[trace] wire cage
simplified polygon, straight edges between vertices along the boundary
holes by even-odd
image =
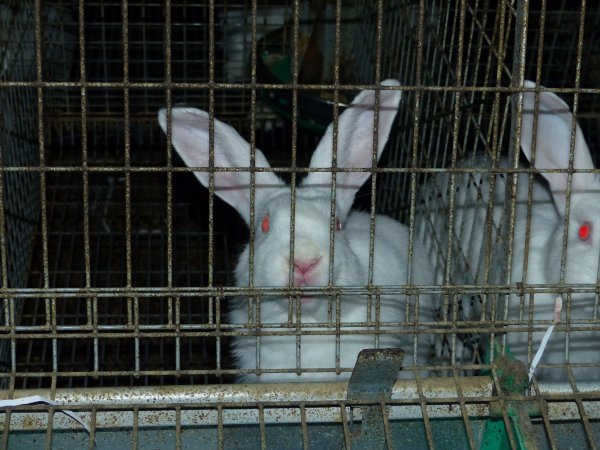
[[[589,349],[590,361],[577,360],[575,342],[598,342],[598,278],[574,284],[566,275],[555,283],[537,284],[516,276],[510,264],[520,244],[517,185],[532,183],[549,167],[530,164],[518,147],[525,139],[526,94],[537,91],[537,104],[549,88],[574,111],[594,163],[598,165],[599,6],[591,2],[544,1],[410,0],[146,2],[52,0],[45,2],[4,2],[0,7],[0,243],[2,306],[0,313],[0,415],[2,448],[416,448],[597,448],[600,444],[598,375],[580,379],[577,370],[600,371],[599,350]],[[383,156],[357,195],[353,207],[405,223],[410,249],[420,241],[431,264],[432,283],[330,285],[317,293],[330,305],[327,322],[302,324],[300,292],[288,286],[236,285],[235,267],[244,244],[257,238],[233,209],[220,200],[217,184],[203,188],[177,152],[174,112],[181,104],[207,110],[211,133],[224,121],[267,157],[276,173],[294,186],[311,175],[310,158],[331,121],[337,125],[359,91],[375,89],[376,124],[384,121],[378,103],[386,92],[403,92]],[[255,367],[239,369],[231,344],[246,332],[257,350],[269,332],[293,338],[298,366]],[[563,298],[564,313],[546,352],[558,346],[567,359],[550,365],[543,358],[531,384],[526,375],[551,319],[536,316],[535,300],[549,293]],[[386,295],[404,299],[405,316],[397,321],[375,313],[362,323],[346,324],[338,318],[346,295],[363,297],[366,307],[377,311]],[[290,318],[273,332],[252,323],[251,315],[274,295],[284,295]],[[324,335],[337,342],[335,356],[307,369],[298,356],[312,335]],[[349,367],[340,353],[344,340],[363,333],[374,335],[368,351]],[[294,383],[240,383],[239,376],[271,374],[290,375]],[[251,299],[244,325],[227,323],[239,296]],[[404,367],[398,378],[399,352],[385,348],[387,334],[404,336]],[[336,381],[310,382],[310,373],[331,375]],[[576,300],[589,303],[588,316],[578,317]],[[517,351],[512,336],[527,336],[524,350]],[[159,109],[166,108],[165,133],[156,121]],[[398,89],[380,83],[389,77],[401,81]],[[537,199],[532,191],[523,211],[531,211]],[[218,136],[213,134],[214,165],[217,169]],[[557,271],[568,263],[558,252]],[[331,237],[338,222],[331,216]],[[427,361],[416,361],[421,350]]]

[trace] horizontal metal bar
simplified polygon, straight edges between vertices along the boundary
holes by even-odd
[[[88,81],[71,81],[67,82],[55,81],[0,81],[0,88],[28,87],[37,88],[105,88],[112,89],[135,88],[143,88],[163,90],[168,89],[187,89],[210,90],[233,89],[245,90],[256,89],[292,90],[303,91],[342,90],[361,90],[372,89],[429,92],[461,92],[502,93],[537,92],[551,92],[567,94],[573,93],[584,94],[593,94],[600,93],[600,89],[594,88],[520,88],[497,86],[470,86],[418,85],[402,85],[397,87],[387,86],[377,86],[373,84],[320,84],[264,83],[182,82],[143,82],[121,81],[108,82]]]
[[[297,297],[305,295],[313,296],[366,295],[382,296],[395,295],[407,295],[438,294],[451,295],[474,294],[506,295],[513,293],[518,295],[560,293],[600,293],[600,289],[597,285],[585,284],[530,284],[518,283],[513,285],[434,285],[362,286],[300,287],[236,287],[232,286],[214,287],[138,287],[80,288],[0,288],[0,297],[13,298],[108,297],[188,297],[192,296],[205,297],[251,296],[259,297],[268,296],[286,296]]]
[[[175,407],[181,408],[182,425],[217,425],[217,405],[223,407],[223,424],[258,423],[258,405],[264,406],[265,423],[300,423],[300,405],[305,408],[307,422],[341,422],[340,403],[356,407],[366,403],[345,400],[347,382],[254,384],[121,388],[57,389],[53,399],[60,406],[51,408],[56,412],[62,408],[74,410],[85,420],[89,421],[92,408],[96,411],[96,428],[132,427],[133,421],[133,407],[139,408],[139,427],[175,426]],[[467,399],[465,406],[469,417],[487,417],[497,398],[493,394],[492,385],[489,377],[470,377],[466,378],[432,378],[419,380],[423,396],[427,399],[429,418],[461,418],[461,413],[458,403]],[[582,397],[589,418],[600,418],[599,383],[578,384],[579,393],[574,394],[568,386],[560,384],[540,384],[540,395],[534,398],[547,400],[550,420],[577,420],[579,416],[574,397]],[[396,380],[390,403],[390,419],[422,419],[417,382],[413,380]],[[45,429],[47,423],[47,405],[38,404],[11,408],[11,430]],[[54,414],[53,429],[78,428],[78,424],[64,415]],[[51,395],[50,390],[22,390],[14,392],[16,398],[36,395],[47,397]],[[8,399],[8,391],[0,391],[0,399]],[[352,416],[360,418],[360,411],[354,408]],[[514,401],[525,401],[527,397],[516,397]],[[4,414],[0,412],[0,421],[4,421]],[[456,383],[460,384],[460,396]]]
[[[460,174],[464,173],[501,174],[518,174],[523,173],[530,174],[563,173],[599,173],[600,169],[540,168],[502,168],[494,169],[461,167],[457,168],[416,168],[411,167],[401,168],[384,167],[380,168],[337,168],[331,167],[317,168],[294,166],[296,167],[233,167],[205,166],[193,167],[133,166],[121,166],[117,165],[109,166],[47,166],[10,166],[0,167],[0,172],[13,173],[17,172],[34,173],[104,173],[178,173],[209,172],[220,173],[239,172],[250,173],[254,172],[281,173],[315,173],[319,172],[352,173],[366,172],[371,173],[445,173],[453,173]],[[280,185],[270,186],[263,186],[257,185],[256,189],[281,189]],[[331,188],[329,184],[315,187]]]

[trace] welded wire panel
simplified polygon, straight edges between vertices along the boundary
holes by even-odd
[[[2,251],[3,257],[2,287],[22,288],[26,286],[27,271],[32,255],[32,237],[39,219],[39,203],[40,191],[39,178],[33,174],[24,172],[2,173]],[[0,122],[0,147],[3,167],[35,167],[38,163],[38,149],[35,144],[39,129],[36,122],[37,110],[37,92],[30,86],[12,86],[0,90],[0,107],[3,112]],[[5,2],[0,8],[0,81],[32,81],[36,79],[35,15],[31,3],[19,8],[17,3]],[[72,60],[73,36],[63,25],[68,15],[68,7],[58,2],[39,9],[39,18],[45,26],[40,31],[43,37],[43,64],[40,69],[47,78],[66,79],[66,71]],[[22,306],[19,301],[11,305],[5,300],[0,315],[5,326],[18,319]],[[0,343],[0,365],[4,371],[8,368],[10,351],[7,340]]]
[[[103,447],[350,448],[363,426],[363,403],[347,400],[347,383],[243,384],[239,381],[348,379],[356,361],[349,342],[378,349],[400,342],[407,356],[392,398],[377,404],[383,418],[383,440],[389,448],[487,448],[491,435],[512,449],[534,442],[542,448],[598,447],[598,349],[599,332],[596,260],[581,256],[593,273],[583,280],[569,265],[573,244],[561,224],[574,224],[576,243],[595,247],[593,217],[576,215],[581,172],[597,173],[594,165],[582,165],[572,118],[567,123],[567,161],[556,167],[521,150],[532,127],[543,127],[544,99],[564,102],[580,125],[592,161],[597,165],[598,5],[588,2],[390,0],[299,2],[261,2],[11,2],[0,7],[0,177],[0,255],[2,282],[0,356],[3,400],[37,394],[59,404],[4,405],[0,417],[3,447],[20,449],[34,438],[43,447]],[[364,212],[363,272],[349,279],[335,278],[346,217],[335,210],[350,185],[340,181],[357,167],[344,165],[344,151],[362,137],[348,140],[350,102],[373,98],[361,108],[373,111],[366,134],[388,142],[380,161],[370,152],[353,206]],[[302,233],[307,209],[325,203],[322,247],[331,269],[319,286],[297,284],[297,271],[310,272]],[[542,203],[549,218],[562,212],[555,251],[545,259],[556,278],[531,278],[541,261],[526,257],[544,225],[532,218]],[[397,264],[378,265],[376,251],[397,245],[402,234],[407,261],[429,261],[382,284],[380,274],[397,269]],[[527,372],[550,324],[557,295],[564,305],[531,383]],[[400,220],[406,227],[382,246],[378,213]],[[207,161],[189,160],[181,144],[181,129],[195,132],[188,141],[207,148]],[[283,261],[273,252],[261,252],[261,242],[282,222]],[[275,173],[292,186],[266,215],[261,193],[283,190],[271,177]],[[245,208],[223,202],[241,187],[221,184],[240,175],[249,196]],[[321,147],[332,147],[332,156],[319,166],[309,162],[329,123],[333,127]],[[557,202],[548,174],[567,172],[565,203]],[[303,180],[322,180],[322,197],[307,198]],[[282,342],[286,359],[268,359],[272,342]],[[223,162],[224,142],[233,142],[239,159]],[[194,107],[196,122],[181,124],[183,107]],[[61,410],[71,410],[90,426],[89,434]],[[310,316],[311,300],[324,306],[319,321]],[[351,300],[360,300],[360,312],[346,320]],[[400,98],[397,115],[390,118],[389,98]],[[267,266],[282,272],[276,283],[264,273]],[[275,302],[280,315],[264,315]],[[592,214],[596,204],[578,211]]]

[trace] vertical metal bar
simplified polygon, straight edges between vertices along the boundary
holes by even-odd
[[[47,420],[47,426],[45,436],[45,448],[48,450],[52,450],[52,440],[54,413],[54,409],[53,405],[48,407]]]
[[[432,429],[427,409],[427,401],[426,397],[423,392],[421,381],[419,376],[418,371],[415,371],[415,377],[419,399],[419,406],[421,407],[421,411],[427,440],[429,448],[433,450],[435,449],[435,445],[433,437]]]
[[[571,202],[572,182],[576,133],[577,122],[576,121],[579,102],[579,94],[577,91],[580,86],[584,28],[584,21],[586,6],[586,0],[581,0],[580,17],[578,32],[577,51],[575,73],[575,90],[573,104],[573,119],[571,127],[570,151],[568,167],[566,194],[566,202],[564,220],[560,274],[559,283],[564,285],[565,281],[567,256]],[[569,334],[568,331],[566,334],[568,339]],[[569,302],[566,307],[569,308]],[[568,344],[566,348],[568,352]]]
[[[132,288],[132,254],[131,231],[131,168],[130,147],[131,143],[130,134],[129,79],[129,45],[128,22],[128,0],[124,0],[121,5],[122,24],[123,64],[123,73],[124,127],[124,143],[125,213],[125,243],[126,265],[126,288]],[[128,297],[128,304],[133,310],[134,352],[134,364],[136,373],[140,371],[139,336],[139,297]]]
[[[539,390],[539,387],[536,379],[534,378],[532,383],[537,399],[539,405],[539,409],[541,413],[545,431],[547,435],[550,446],[552,450],[557,450],[556,444],[557,442],[548,413],[548,402],[544,399]]]
[[[349,424],[349,420],[346,407],[346,405],[343,401],[339,406],[342,419],[343,435],[345,450],[351,450],[352,446],[351,444],[352,438],[351,440],[352,435],[350,431]]]
[[[516,440],[510,418],[508,414],[509,408],[501,387],[496,369],[493,365],[491,369],[492,373],[492,377],[494,385],[494,390],[497,394],[497,400],[499,405],[502,412],[502,417],[504,425],[508,438],[511,449],[518,449],[517,445]]]
[[[166,216],[167,238],[167,287],[169,290],[173,288],[173,184],[172,161],[172,146],[168,145],[166,151],[166,174],[167,178],[166,189]],[[165,81],[166,85],[165,94],[167,104],[171,105],[172,99],[172,92],[171,88],[172,76],[172,56],[171,41],[172,37],[171,32],[172,21],[171,14],[171,0],[166,0],[164,5],[165,23],[165,42],[164,46],[165,56]],[[176,327],[175,344],[175,362],[176,370],[180,371],[180,347],[181,343],[179,333],[179,323]],[[176,309],[176,316],[179,316],[179,297],[175,297],[175,306],[173,301],[173,297],[169,296],[167,300],[169,317],[172,315],[174,305]]]
[[[388,409],[385,402],[381,402],[380,406],[381,408],[381,416],[383,419],[383,424],[385,440],[386,445],[388,449],[394,449],[395,447],[393,443],[391,428],[390,424],[389,419]]]
[[[8,449],[8,445],[10,432],[10,428],[12,412],[10,409],[6,409],[4,412],[5,419],[4,420],[3,428],[3,432],[0,437],[1,439],[2,448],[4,449]],[[12,391],[11,393],[11,397],[13,397]]]
[[[209,10],[208,39],[208,51],[209,59],[208,63],[209,75],[208,83],[209,87],[209,107],[208,111],[209,115],[208,133],[209,141],[209,156],[208,160],[209,172],[209,183],[208,187],[209,191],[208,220],[208,268],[207,287],[212,288],[214,284],[214,247],[215,243],[214,228],[214,222],[215,176],[214,172],[215,164],[215,132],[214,128],[215,114],[215,94],[214,90],[215,78],[215,7],[214,0],[209,0],[208,5]],[[214,302],[214,297],[208,297],[208,306],[209,314],[212,314]]]
[[[516,25],[513,73],[518,73],[522,78],[525,68],[525,58],[527,39],[529,0],[518,0],[516,15]],[[507,228],[508,239],[506,247],[505,274],[507,278],[504,282],[509,283],[513,281],[511,276],[513,255],[512,251],[514,235],[516,207],[517,182],[518,178],[517,174],[507,175],[508,182],[506,195],[509,202],[508,230]],[[493,139],[495,146],[498,141],[500,93],[498,91],[495,95],[493,114]],[[499,54],[496,75],[497,87],[502,84],[502,54]],[[519,147],[515,147],[512,151],[512,168],[518,168]],[[485,267],[486,281],[491,270],[491,250],[486,256]],[[508,318],[509,295],[506,295],[503,307],[503,319]],[[503,50],[504,34],[499,31],[499,48]],[[504,30],[504,3],[501,17],[500,30]],[[491,204],[488,208],[488,217],[491,217]],[[507,339],[504,335],[503,339],[504,345]],[[493,359],[493,349],[491,353]]]
[[[93,340],[93,359],[94,371],[96,374],[99,370],[99,362],[100,358],[99,351],[99,342],[98,335],[99,337],[98,318],[98,304],[97,297],[94,295],[92,305],[92,318]]]
[[[409,217],[408,222],[409,228],[407,284],[412,284],[412,268],[415,233],[415,221],[417,178],[417,174],[414,170],[418,165],[418,157],[419,153],[417,144],[419,122],[417,113],[415,118],[413,143],[412,148],[411,163],[413,171],[410,174],[410,184]],[[425,37],[424,22],[425,16],[425,6],[423,1],[419,6],[419,15],[416,77],[418,85],[422,83],[423,45],[423,40]],[[419,323],[419,295],[415,295],[414,327],[415,331]],[[418,364],[417,357],[418,353],[417,348],[419,337],[418,333],[414,333],[413,344],[414,348],[412,365]],[[407,307],[411,304],[410,297],[413,295],[407,295],[407,299],[406,303]],[[420,99],[421,93],[417,90],[416,95]],[[410,317],[410,313],[405,316],[408,320]],[[461,84],[457,76],[457,85]],[[459,55],[462,50],[459,44]],[[464,9],[460,12],[464,17]]]
[[[167,120],[167,130],[168,134],[166,154],[167,184],[166,189],[167,197],[166,195],[167,209],[166,213],[167,231],[167,288],[173,289],[173,194],[172,151],[171,138],[172,128],[171,120]],[[167,118],[171,119],[172,101],[172,90],[171,86],[172,80],[172,33],[171,0],[166,0],[164,8],[165,18],[165,41],[164,45],[165,59],[165,98],[167,105]],[[180,305],[180,297],[175,297],[175,303],[172,296],[168,296],[168,312],[171,317],[174,306],[175,310],[175,370],[179,372],[181,368]]]
[[[264,412],[264,406],[261,404],[259,404],[258,412],[259,414],[259,420],[260,440],[261,450],[265,450],[267,449],[266,438],[265,419]]]
[[[9,284],[8,267],[8,246],[7,237],[8,231],[6,227],[5,204],[5,186],[4,171],[0,169],[0,249],[1,285],[5,287],[13,287]],[[6,297],[2,299],[2,307],[3,311],[0,314],[4,316],[4,323],[0,323],[0,325],[10,327],[10,332],[12,336],[10,340],[11,364],[10,377],[8,382],[11,392],[14,388],[16,367],[16,319],[14,316],[14,306],[15,298]],[[10,426],[10,415],[7,410],[6,416],[3,437],[4,448],[7,448],[8,437],[8,433]],[[3,140],[0,138],[0,168],[4,168],[5,161],[4,156],[5,149],[2,144]],[[6,387],[3,377],[0,377],[0,386]]]
[[[340,355],[341,347],[341,294],[336,293],[335,302],[336,310],[335,333],[335,352],[335,361],[336,375],[341,374],[341,353]]]
[[[131,446],[132,450],[137,450],[139,447],[139,407],[134,405],[133,410],[133,419],[131,441]]]
[[[216,328],[216,370],[220,378],[221,374],[222,365],[221,360],[222,360],[221,347],[221,325],[222,327],[221,318],[222,312],[221,305],[221,301],[222,297],[220,296],[216,298],[215,306],[216,320],[215,324]]]
[[[176,405],[175,410],[175,441],[176,439],[175,446],[176,450],[181,450],[182,448],[182,438],[181,415],[181,407]]]
[[[90,289],[91,285],[90,254],[90,239],[89,216],[89,185],[88,160],[88,138],[87,103],[87,84],[86,67],[85,63],[86,59],[85,36],[85,17],[83,1],[81,1],[78,8],[79,30],[79,51],[80,55],[79,66],[80,83],[81,131],[81,142],[83,194],[83,213],[84,253],[85,287]],[[89,305],[89,296],[86,301]],[[88,323],[90,322],[88,317]]]
[[[336,197],[337,175],[337,159],[339,128],[339,76],[340,54],[341,32],[341,1],[337,0],[336,5],[335,40],[334,59],[334,83],[335,87],[334,91],[332,133],[332,154],[331,191],[330,220],[329,273],[328,286],[332,287],[334,283],[335,238],[336,220],[335,216],[336,208]],[[336,374],[340,375],[341,347],[341,333],[339,332],[341,325],[341,296],[336,293],[336,331],[335,364]],[[331,297],[328,301],[331,307]]]
[[[38,139],[40,170],[40,197],[41,219],[42,254],[43,276],[44,281],[43,286],[46,290],[50,287],[49,282],[48,232],[47,190],[46,181],[46,174],[45,170],[46,166],[45,151],[44,104],[43,75],[42,64],[42,49],[41,0],[35,0],[35,7],[34,11],[35,21],[35,48],[36,78],[38,85],[36,90],[37,96],[37,109]],[[52,322],[49,309],[50,305],[50,300],[45,298],[46,308],[46,323],[49,327]],[[14,304],[17,300],[15,299],[12,306],[11,317],[14,317]],[[52,338],[53,345],[56,345],[56,339]],[[56,378],[56,373],[53,373],[52,377]],[[12,348],[15,353],[17,348]],[[13,324],[17,320],[13,318]]]
[[[251,81],[250,124],[250,164],[248,169],[250,173],[250,207],[249,240],[250,244],[249,251],[249,274],[250,286],[254,287],[254,252],[255,248],[254,244],[255,240],[255,205],[256,183],[256,175],[255,171],[256,163],[256,91],[255,87],[257,80],[256,76],[257,54],[257,0],[252,0],[251,29],[251,61],[250,59]]]
[[[336,229],[336,190],[337,178],[335,170],[337,167],[338,134],[339,130],[339,88],[340,56],[341,28],[341,17],[342,13],[341,4],[341,0],[336,0],[335,24],[334,59],[334,84],[335,88],[333,94],[333,111],[332,134],[332,172],[331,191],[330,214],[329,264],[328,274],[329,272],[328,286],[334,286],[335,233]]]
[[[583,428],[585,432],[586,439],[590,449],[594,450],[598,450],[598,442],[596,438],[592,429],[589,418],[586,412],[581,398],[576,398],[576,401],[580,414]]]
[[[256,75],[257,53],[257,31],[256,27],[257,11],[257,1],[253,0],[252,4],[251,31],[251,79],[252,87],[251,91],[250,120],[250,165],[249,169],[250,173],[250,208],[249,231],[249,286],[254,288],[255,236],[255,214],[256,174],[254,170],[256,166],[256,135],[255,131],[256,119],[256,92],[255,85],[257,81]],[[249,300],[249,322],[253,302],[255,307],[254,311],[258,313],[257,320],[260,324],[260,303],[263,299],[259,296],[253,297]],[[256,335],[256,369],[260,368],[260,335]]]
[[[306,411],[306,407],[304,403],[300,403],[300,414],[302,431],[302,435],[303,449],[305,450],[309,450],[308,431]]]
[[[217,444],[218,450],[223,450],[224,448],[224,444],[223,439],[224,441],[223,419],[223,408],[220,404],[218,405],[217,406],[217,417],[218,421],[217,426]]]
[[[453,376],[457,393],[458,395],[460,408],[463,421],[469,444],[469,448],[472,450],[476,450],[475,439],[473,435],[473,432],[468,413],[466,409],[465,400],[466,396],[464,394],[460,380],[458,370],[453,370]]]
[[[296,372],[299,376],[301,373],[301,343],[302,329],[301,296],[297,296],[294,303],[296,311],[295,309],[296,341]]]
[[[295,208],[296,204],[297,164],[297,143],[298,135],[297,131],[298,123],[298,88],[299,66],[299,0],[294,0],[294,14],[292,38],[292,54],[291,71],[293,88],[292,95],[292,125],[291,148],[291,162],[290,166],[291,170],[290,193],[290,235],[289,258],[289,286],[293,286],[294,282],[295,236]],[[301,336],[297,334],[296,353],[296,367],[299,371],[301,364]],[[288,301],[292,301],[291,296]]]
[[[377,175],[376,167],[378,159],[377,153],[379,120],[381,69],[382,48],[383,34],[382,36],[383,20],[383,0],[378,0],[377,4],[376,43],[375,68],[375,84],[377,87],[375,91],[374,111],[373,132],[373,143],[371,167],[371,187],[370,210],[370,233],[369,250],[368,273],[368,286],[372,288],[373,282],[374,261],[375,243],[375,231],[376,199]],[[369,294],[369,302],[371,302],[371,294]]]
[[[88,450],[94,450],[96,446],[95,444],[96,440],[97,413],[97,408],[93,405],[90,414],[90,425],[89,423],[90,430],[88,444]]]

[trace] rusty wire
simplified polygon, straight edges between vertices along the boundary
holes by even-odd
[[[89,70],[88,27],[92,27],[82,0],[77,7],[78,70],[75,78],[51,79],[45,75],[43,6],[35,0],[32,36],[35,48],[33,78],[0,76],[0,92],[21,88],[36,92],[36,164],[9,164],[5,142],[0,140],[0,249],[3,308],[0,342],[10,348],[8,370],[1,376],[8,381],[8,390],[0,392],[0,399],[24,395],[28,386],[45,387],[48,398],[61,398],[70,409],[89,415],[92,425],[90,448],[108,413],[114,413],[131,426],[133,443],[139,445],[140,431],[150,416],[175,425],[177,446],[182,447],[183,418],[203,410],[217,425],[217,446],[224,449],[228,414],[237,409],[254,410],[261,448],[269,448],[268,426],[273,409],[292,408],[301,427],[302,445],[308,449],[314,410],[335,409],[347,447],[351,442],[349,410],[361,404],[344,398],[268,400],[253,387],[254,398],[246,398],[237,386],[225,386],[219,395],[239,395],[240,401],[175,400],[188,388],[196,396],[208,392],[191,380],[220,380],[244,373],[348,373],[351,369],[340,364],[340,337],[374,333],[376,347],[381,334],[413,334],[415,348],[420,337],[449,334],[450,361],[430,363],[429,369],[452,374],[441,383],[452,395],[440,398],[432,392],[431,382],[414,369],[413,397],[381,403],[381,411],[415,411],[424,425],[426,445],[436,447],[434,418],[442,417],[438,406],[445,405],[464,423],[469,448],[477,448],[473,426],[474,412],[503,419],[511,446],[516,446],[507,405],[532,400],[550,442],[557,441],[552,423],[569,403],[569,417],[581,422],[587,442],[594,445],[593,420],[598,420],[598,390],[581,391],[569,366],[568,391],[556,393],[534,381],[530,398],[501,393],[494,363],[463,361],[457,356],[460,335],[496,335],[544,331],[551,321],[528,322],[509,316],[506,299],[513,295],[523,298],[522,308],[537,295],[548,293],[597,293],[597,286],[565,284],[564,271],[567,251],[563,251],[561,282],[534,286],[508,277],[500,284],[490,284],[492,253],[498,249],[490,215],[486,224],[487,245],[483,260],[483,279],[455,283],[457,254],[453,236],[468,225],[455,222],[456,182],[462,174],[502,174],[515,179],[519,173],[530,173],[528,206],[531,212],[533,179],[541,170],[518,165],[518,139],[510,168],[498,167],[496,158],[504,149],[503,137],[521,126],[510,122],[506,100],[513,93],[536,91],[519,87],[529,71],[527,29],[539,27],[536,81],[544,82],[542,49],[552,45],[544,35],[546,5],[543,1],[539,24],[529,19],[525,1],[502,1],[493,9],[487,1],[458,0],[452,9],[439,2],[412,2],[398,19],[387,9],[389,2],[356,2],[376,14],[366,14],[363,23],[373,31],[371,80],[341,81],[342,1],[335,2],[335,74],[332,83],[304,83],[300,81],[300,2],[293,1],[290,39],[291,77],[289,83],[265,83],[258,79],[259,5],[255,0],[249,3],[249,78],[231,82],[220,73],[220,2],[212,0],[206,5],[206,76],[182,80],[174,75],[180,48],[176,30],[180,3],[167,1],[162,8],[164,80],[141,81],[134,74],[136,62],[131,53],[139,44],[130,17],[135,1],[119,4],[121,54],[119,80],[101,81]],[[296,188],[301,176],[313,170],[301,164],[300,95],[328,90],[333,95],[333,165],[321,172],[371,171],[370,194],[365,203],[371,214],[368,286],[360,287],[335,286],[333,282],[336,176],[332,177],[330,235],[329,287],[313,288],[254,286],[254,245],[249,254],[250,286],[237,288],[223,281],[219,259],[223,251],[217,226],[221,205],[215,198],[215,173],[250,170],[250,224],[255,224],[255,173],[269,171],[291,177],[290,285],[293,277]],[[415,221],[423,178],[448,173],[450,181],[438,191],[449,191],[446,237],[431,237],[446,243],[444,280],[431,286],[373,286],[375,214],[382,211],[403,219],[410,227],[409,262],[417,234]],[[376,89],[376,112],[379,105],[380,81],[389,76],[401,77],[404,110],[399,113],[401,131],[388,167],[377,167],[358,169],[337,168],[338,106],[342,90]],[[167,120],[166,141],[159,141],[160,163],[137,163],[136,127],[155,123],[154,111],[137,109],[137,91],[164,96],[154,107],[166,106],[168,118],[181,91],[204,95],[210,118],[209,167],[179,167],[173,155],[171,119]],[[39,178],[40,200],[37,261],[39,282],[11,286],[7,226],[6,177],[23,172]],[[178,177],[202,170],[211,172],[208,193],[205,267],[206,283],[182,286],[178,279]],[[97,176],[123,177],[122,206],[123,282],[102,286],[97,284],[94,213]],[[164,277],[162,283],[142,285],[136,280],[136,256],[140,243],[136,215],[136,183],[140,176],[164,177]],[[55,230],[56,180],[72,175],[80,180],[81,198],[68,201],[81,207],[82,285],[57,285],[53,238],[67,241],[69,231]],[[255,152],[262,144],[260,129],[265,113],[260,108],[259,92],[292,90],[289,162],[267,169],[255,167]],[[241,120],[249,131],[250,167],[216,168],[214,122],[232,90],[249,94],[248,112]],[[417,300],[428,293],[442,297],[440,322],[390,322],[380,316],[381,295],[414,296]],[[573,96],[576,117],[598,119],[580,100],[587,96],[600,96],[600,87],[581,81],[587,30],[583,21],[590,8],[581,1],[572,81],[547,89],[563,96]],[[260,347],[263,336],[294,336],[297,343],[295,369],[272,369],[261,367]],[[300,350],[304,336],[336,334],[336,360],[316,369],[301,368]],[[255,336],[257,353],[256,369],[235,369],[225,360],[227,340],[235,336]],[[113,161],[95,160],[96,124],[122,126],[122,140]],[[329,320],[303,330],[299,297],[309,294],[329,297]],[[34,405],[5,410],[3,430],[19,429],[22,413],[64,425],[55,406]],[[56,132],[79,127],[80,158],[76,164],[53,155]],[[271,296],[289,297],[289,322],[280,324],[261,324],[260,303]],[[106,368],[102,347],[106,341],[132,342],[133,364]],[[340,323],[343,295],[362,295],[367,299],[368,321],[353,323]],[[248,321],[256,328],[226,323],[223,316],[231,297],[249,296]],[[78,340],[89,343],[90,364],[63,365],[61,344]],[[121,110],[93,113],[91,96],[99,91],[122,94]],[[469,148],[478,146],[494,158],[492,168],[465,167],[457,164]],[[481,296],[484,313],[482,319],[461,319],[458,305],[462,296]],[[39,349],[38,344],[50,346],[50,360],[36,369],[24,363],[24,348]],[[188,365],[185,342],[201,342],[214,363]],[[133,400],[119,403],[117,390],[106,388],[107,380],[123,381],[125,386],[144,386]],[[52,109],[52,92],[62,89],[78,99],[77,109]],[[175,354],[166,365],[147,364],[151,340],[161,341],[161,351]],[[598,317],[558,325],[560,331],[599,331]],[[507,212],[506,273],[510,272],[515,213],[515,205]],[[73,391],[74,387],[94,381],[107,401],[90,406],[91,391]],[[28,306],[43,302],[41,314],[26,312],[32,321],[21,324],[18,305]],[[390,449],[395,443],[392,420],[384,413],[385,438]],[[478,378],[462,378],[463,370],[491,370],[486,382]],[[386,38],[413,26],[411,38],[388,44]],[[185,314],[193,300],[207,305],[200,315]],[[76,301],[85,305],[75,320],[65,311]],[[568,173],[567,207],[569,211],[572,169],[542,170]],[[144,310],[151,301],[162,311],[159,320]],[[174,380],[191,385],[179,390],[161,386]],[[45,446],[51,448],[55,427],[46,427]],[[156,405],[139,400],[162,393]],[[489,390],[484,394],[474,392],[477,380]],[[126,313],[103,316],[110,307]],[[474,251],[471,241],[457,250]],[[493,176],[489,194],[496,192]],[[254,226],[250,227],[250,242],[254,240]],[[507,70],[512,51],[513,69]],[[529,341],[529,359],[535,350]]]

